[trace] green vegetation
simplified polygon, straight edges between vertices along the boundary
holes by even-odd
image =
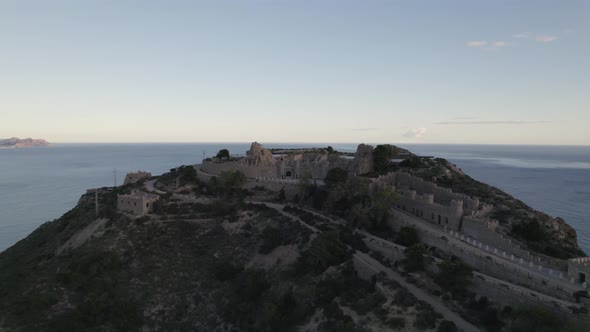
[[[310,247],[305,251],[302,254],[296,266],[297,273],[304,273],[311,272],[317,274],[322,273],[326,268],[340,264],[351,258],[351,254],[346,246],[340,241],[338,231],[321,232],[312,242]]]
[[[230,158],[230,154],[228,149],[220,149],[216,155],[216,158],[223,159],[228,159]]]
[[[378,145],[374,148],[373,153],[373,159],[375,172],[379,174],[385,174],[396,170],[397,168],[391,163],[391,159],[393,159],[400,154],[400,149],[397,147],[392,145],[386,144],[384,145]]]
[[[513,312],[512,317],[511,332],[536,332],[540,331],[547,332],[560,331],[564,324],[563,320],[542,307],[537,307],[527,306],[519,308]]]
[[[221,173],[218,177],[213,177],[209,180],[208,187],[208,192],[227,199],[231,199],[233,204],[243,200],[247,193],[242,187],[243,187],[247,180],[246,176],[241,171],[226,171]]]
[[[348,172],[340,168],[336,167],[329,170],[324,180],[325,184],[329,187],[333,187],[339,184],[344,184],[346,181],[348,177]]]
[[[443,320],[439,325],[438,329],[437,327],[437,332],[457,332],[458,330],[454,322],[446,320]]]
[[[397,234],[395,242],[403,246],[408,247],[420,242],[418,237],[418,233],[414,227],[411,227],[403,226]]]
[[[404,269],[409,272],[423,271],[426,267],[432,260],[429,254],[428,247],[421,243],[417,243],[407,248],[404,252],[406,258],[402,262]]]
[[[471,267],[460,260],[457,259],[449,261],[444,261],[439,264],[439,272],[434,279],[441,288],[450,292],[454,295],[457,296],[465,295],[466,290],[471,284],[473,275]]]
[[[424,162],[423,158],[417,157],[418,156],[414,156],[401,162],[399,166],[401,167],[412,168],[423,168],[429,166]]]

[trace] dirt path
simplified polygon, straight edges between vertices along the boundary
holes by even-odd
[[[357,253],[353,256],[361,262],[365,264],[376,273],[383,272],[391,279],[394,280],[404,287],[417,298],[431,305],[435,311],[443,315],[444,319],[454,322],[461,331],[469,332],[476,331],[480,331],[479,329],[448,308],[441,302],[439,298],[433,296],[412,284],[408,283],[402,276],[396,273],[376,260],[372,258],[367,254],[357,251]]]
[[[429,294],[425,291],[407,282],[401,275],[372,258],[367,254],[357,251],[355,252],[354,257],[361,262],[365,264],[377,274],[382,271],[391,279],[394,280],[404,287],[417,298],[431,305],[435,311],[443,315],[444,319],[454,322],[461,331],[470,332],[480,331],[479,329],[445,306],[440,299]],[[276,210],[287,217],[297,220],[305,227],[317,233],[319,230],[307,224],[297,217],[282,210],[286,204],[259,202],[252,202],[250,203],[263,204]],[[304,209],[301,209],[317,215],[324,216],[315,212]],[[336,223],[336,221],[331,221]]]
[[[297,221],[303,226],[309,229],[313,232],[315,233],[319,233],[320,231],[316,228],[306,223],[298,217],[283,210],[286,205],[287,204],[273,203],[263,202],[249,201],[249,203],[258,204],[263,204],[274,209],[283,215]]]

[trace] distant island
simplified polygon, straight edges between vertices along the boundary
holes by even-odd
[[[50,145],[46,140],[42,139],[35,139],[29,138],[21,139],[14,137],[7,139],[0,139],[0,148],[19,148],[38,147],[42,147]]]

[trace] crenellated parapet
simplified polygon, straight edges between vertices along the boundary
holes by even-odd
[[[477,211],[480,207],[480,203],[478,198],[472,198],[465,194],[455,193],[449,188],[440,187],[419,177],[403,172],[394,172],[393,175],[388,177],[388,180],[393,179],[393,185],[398,188],[404,188],[414,190],[419,194],[429,193],[434,195],[434,201],[441,204],[450,204],[451,200],[463,201],[463,209],[467,211]],[[382,181],[379,177],[377,181]]]
[[[582,257],[578,258],[568,259],[568,276],[572,282],[582,284],[585,288],[589,284],[590,278],[590,257]]]
[[[135,172],[127,173],[124,181],[124,185],[135,183],[141,180],[151,178],[152,174],[149,172],[142,171],[139,171]]]

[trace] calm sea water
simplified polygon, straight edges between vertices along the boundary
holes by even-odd
[[[0,150],[0,252],[26,236],[42,223],[59,217],[74,206],[80,196],[89,188],[114,185],[115,177],[118,184],[122,183],[126,172],[142,170],[160,174],[175,166],[200,162],[204,154],[209,157],[222,148],[228,148],[232,154],[243,154],[249,147],[249,143],[221,144],[190,144],[56,144],[46,148]],[[474,178],[500,188],[530,205],[551,215],[562,217],[577,230],[579,243],[586,252],[590,253],[590,147],[546,146],[445,145],[420,145],[402,144],[401,146],[421,155],[431,155],[447,158]],[[324,146],[327,144],[264,144],[268,147]],[[337,150],[354,151],[357,146],[352,144],[330,144]]]

